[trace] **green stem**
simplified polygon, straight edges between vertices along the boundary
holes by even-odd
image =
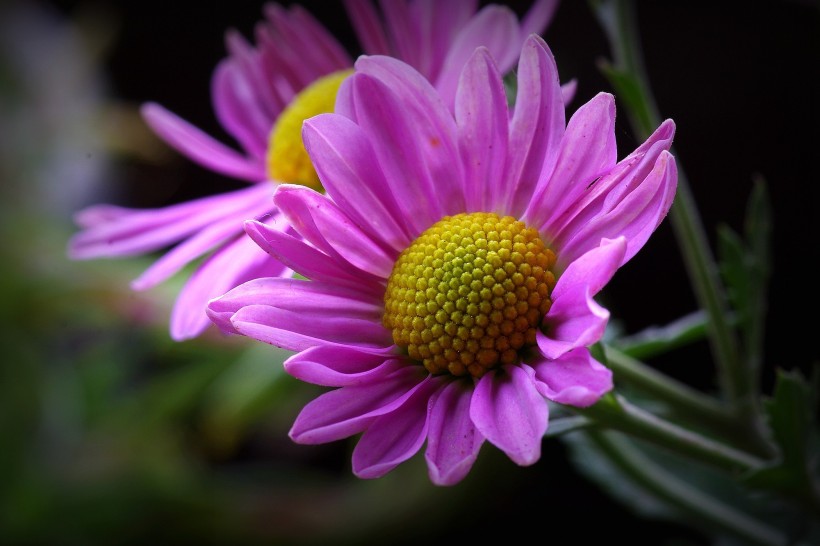
[[[753,544],[764,546],[783,545],[787,544],[787,538],[781,532],[697,489],[659,466],[643,454],[624,438],[608,432],[592,430],[586,433],[602,452],[629,477],[656,497],[685,513],[706,522],[712,527],[728,532]]]
[[[632,404],[620,395],[608,395],[592,406],[575,410],[579,413],[591,418],[600,425],[640,438],[670,450],[676,454],[696,460],[735,474],[743,473],[759,468],[766,462],[762,459],[666,421]]]
[[[610,346],[604,346],[607,366],[614,372],[616,380],[620,380],[661,401],[673,411],[675,415],[700,428],[708,428],[721,437],[732,441],[733,445],[740,447],[762,457],[769,457],[771,453],[769,448],[760,444],[756,435],[750,436],[747,430],[733,413],[726,407],[712,398],[648,366],[642,362]]]
[[[677,193],[669,217],[699,304],[708,314],[709,339],[715,358],[721,387],[735,413],[757,431],[760,412],[755,395],[752,391],[752,375],[742,364],[739,354],[737,340],[728,321],[730,316],[725,291],[720,281],[717,268],[685,174],[678,163],[678,180]],[[661,121],[644,68],[638,33],[634,2],[626,0],[608,0],[592,3],[601,23],[608,35],[613,52],[616,70],[629,76],[639,99],[625,102],[635,132],[642,139],[646,139]]]

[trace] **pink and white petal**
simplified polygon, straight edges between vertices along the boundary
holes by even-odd
[[[303,186],[287,185],[279,185],[274,196],[274,203],[289,220],[294,229],[314,245],[330,255],[346,262],[352,266],[375,277],[387,278],[390,274],[397,255],[394,249],[386,249],[359,228],[342,209],[326,196]]]
[[[593,404],[613,388],[613,372],[593,358],[586,347],[579,347],[554,360],[544,359],[528,364],[535,370],[535,386],[543,396],[557,403],[579,407],[587,407]]]
[[[554,16],[560,0],[536,0],[532,5],[523,18],[521,24],[521,34],[525,38],[532,34],[540,35],[544,33]]]
[[[375,241],[380,241],[400,253],[412,240],[409,229],[402,220],[401,208],[389,191],[390,187],[380,169],[374,167],[372,159],[375,153],[366,135],[361,128],[352,121],[340,115],[324,114],[306,120],[303,130],[303,140],[317,172],[328,195]]]
[[[517,366],[504,366],[502,370],[493,370],[485,374],[476,385],[470,409],[470,415],[478,430],[487,440],[503,451],[518,465],[525,466],[533,464],[540,458],[542,438],[548,428],[548,404],[534,386],[534,370]]]
[[[463,186],[463,172],[460,162],[452,160],[458,156],[457,129],[454,118],[430,84],[416,71],[407,65],[389,57],[360,57],[356,64],[357,72],[354,76],[354,99],[363,106],[356,108],[359,123],[370,135],[376,156],[397,201],[405,206],[421,196],[432,212],[420,211],[423,220],[432,217],[437,220],[444,214],[452,214],[464,211]],[[416,180],[412,185],[407,180]]]
[[[610,313],[595,302],[593,298],[610,280],[619,267],[626,248],[626,240],[622,237],[615,240],[604,240],[599,247],[588,252],[570,264],[559,277],[551,296],[553,303],[543,320],[541,329],[537,335],[538,346],[547,358],[554,359],[577,347],[592,345],[602,337]]]
[[[442,381],[428,377],[403,404],[391,412],[383,415],[374,420],[363,433],[352,454],[353,473],[359,478],[368,479],[381,477],[418,452],[427,437],[428,423],[428,406],[431,395],[440,388]]]
[[[267,177],[264,163],[258,158],[244,156],[214,139],[205,133],[156,103],[145,103],[140,110],[142,117],[153,131],[169,145],[193,161],[215,172],[239,179],[255,182],[264,181]]]
[[[380,382],[366,385],[344,387],[323,394],[306,405],[297,417],[289,433],[290,437],[296,442],[302,444],[320,444],[334,441],[354,435],[364,430],[380,416],[396,410],[422,385],[427,381],[429,374],[420,366],[408,366],[398,370]]]
[[[248,218],[258,217],[270,213],[271,203],[266,199],[242,211],[230,214],[204,228],[176,246],[156,261],[137,278],[131,284],[131,288],[138,291],[149,289],[166,280],[178,272],[191,262],[204,255],[211,250],[225,244],[230,244],[233,240],[242,239],[247,250],[241,252],[240,257],[245,258],[257,253],[260,260],[265,256],[251,240],[246,237],[243,229],[244,221]],[[223,263],[218,266],[223,268],[229,264]]]
[[[477,458],[479,451],[485,440],[474,424],[470,416],[470,410],[474,389],[473,383],[456,380],[451,381],[431,398],[427,447],[425,453],[430,480],[437,485],[453,485],[459,482],[467,475]]]
[[[572,259],[602,239],[623,236],[627,241],[627,247],[621,265],[631,259],[644,245],[668,213],[675,195],[677,184],[677,171],[674,157],[664,149],[656,161],[653,169],[639,185],[629,193],[619,202],[609,204],[612,208],[598,213],[592,220],[582,224],[570,240],[560,243],[562,247],[562,258]]]
[[[227,217],[237,214],[244,215],[249,208],[271,194],[270,187],[263,184],[256,184],[244,189],[155,209],[130,209],[108,205],[93,206],[77,215],[85,229],[72,237],[68,246],[71,259],[87,259],[99,257],[131,256],[161,249]]]
[[[171,314],[170,333],[174,340],[181,341],[195,337],[212,324],[206,312],[209,301],[250,280],[265,277],[291,276],[292,272],[282,264],[263,252],[247,236],[241,236],[231,244],[217,251],[202,264],[185,283],[176,300]]]
[[[324,344],[307,349],[288,358],[284,363],[284,370],[297,379],[313,384],[332,387],[338,387],[364,384],[379,380],[408,363],[396,355],[393,350],[377,350],[334,344]]]
[[[334,343],[365,347],[386,348],[393,346],[391,334],[380,323],[371,320],[338,316],[306,316],[298,312],[262,305],[250,305],[241,308],[230,317],[232,331],[271,345],[294,351],[300,351],[324,343]],[[209,311],[214,307],[214,300],[209,305]]]
[[[504,74],[513,67],[519,55],[521,42],[517,17],[513,11],[505,6],[492,4],[484,7],[467,23],[463,26],[456,36],[443,63],[438,79],[434,83],[441,96],[448,108],[453,109],[458,81],[457,76],[477,47],[483,46],[487,48],[495,61],[500,73]]]
[[[385,280],[373,277],[325,254],[290,233],[289,226],[269,226],[257,221],[246,221],[245,230],[251,239],[266,252],[301,275],[311,280],[328,282],[355,288],[370,295],[383,296]],[[282,231],[281,227],[289,231]]]
[[[595,179],[610,170],[616,164],[617,154],[615,135],[615,106],[614,97],[607,93],[601,93],[577,110],[568,123],[563,138],[558,158],[553,171],[548,178],[542,178],[529,207],[525,215],[528,223],[550,233],[555,219],[560,217],[584,192]]]
[[[372,55],[390,55],[390,50],[388,40],[386,35],[383,29],[383,25],[373,5],[371,0],[344,0],[344,5],[356,34],[365,54]]]
[[[508,138],[508,113],[506,93],[499,73],[487,49],[482,47],[477,49],[464,68],[460,78],[455,107],[455,118],[458,125],[461,155],[465,170],[465,180],[469,182],[465,188],[466,211],[504,210],[499,206],[510,190],[504,183]]]
[[[565,129],[565,109],[555,60],[546,43],[538,37],[531,37],[524,43],[519,61],[517,79],[518,85],[516,103],[510,126],[510,142],[506,170],[509,180],[507,184],[511,189],[505,210],[519,218],[531,199],[539,179],[549,177],[556,163]]]

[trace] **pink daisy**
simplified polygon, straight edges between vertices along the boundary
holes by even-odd
[[[285,362],[286,371],[303,381],[335,388],[305,405],[289,433],[295,442],[308,444],[325,443],[361,434],[352,455],[353,473],[362,478],[380,477],[419,451],[424,444],[430,479],[438,485],[456,484],[469,472],[484,441],[489,441],[522,467],[540,459],[542,438],[548,427],[548,401],[581,407],[591,405],[612,388],[611,372],[591,356],[588,347],[600,340],[610,314],[593,299],[622,265],[638,252],[669,211],[676,190],[677,170],[670,150],[675,124],[668,119],[634,152],[617,162],[614,97],[603,92],[579,108],[567,123],[554,59],[544,40],[532,34],[523,45],[517,71],[518,85],[514,111],[509,112],[500,69],[486,48],[477,48],[460,75],[452,113],[435,87],[409,65],[388,57],[362,57],[340,91],[335,112],[306,120],[303,138],[327,194],[302,186],[280,185],[274,195],[275,206],[301,237],[294,237],[283,228],[249,220],[245,229],[256,244],[306,279],[260,278],[237,287],[209,304],[208,313],[223,331],[247,336],[297,352]]]
[[[259,250],[243,232],[243,221],[252,217],[271,225],[281,216],[270,200],[276,183],[298,183],[321,190],[321,185],[301,142],[301,121],[315,114],[332,111],[338,86],[352,69],[353,62],[340,43],[298,4],[288,9],[269,3],[264,10],[266,19],[256,27],[256,47],[248,43],[234,30],[227,34],[228,57],[217,66],[212,79],[213,108],[223,128],[241,145],[242,153],[224,145],[157,104],[147,103],[141,111],[145,120],[156,133],[178,151],[210,170],[247,182],[248,188],[161,208],[139,210],[104,204],[89,207],[75,216],[81,230],[69,243],[69,255],[74,259],[135,256],[171,248],[130,284],[134,290],[145,290],[162,283],[194,261],[205,258],[185,284],[175,302],[170,323],[170,334],[176,341],[198,336],[211,324],[205,312],[207,301],[250,279],[272,276],[291,277],[292,270]],[[521,22],[509,8],[491,4],[479,10],[477,0],[432,1],[428,0],[381,2],[381,13],[367,0],[346,0],[346,9],[366,53],[393,55],[409,63],[434,82],[444,98],[453,104],[458,72],[477,45],[486,45],[496,57],[503,72],[513,67],[526,35],[543,32],[553,15],[558,0],[537,0]]]

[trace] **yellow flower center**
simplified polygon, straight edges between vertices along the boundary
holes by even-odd
[[[394,343],[405,349],[410,357],[419,361],[433,374],[449,373],[457,376],[470,375],[480,377],[495,365],[520,363],[522,352],[536,343],[536,331],[551,305],[550,295],[556,281],[551,269],[555,263],[555,253],[544,244],[536,230],[509,216],[501,217],[493,213],[465,213],[443,218],[420,235],[398,258],[389,277],[385,295],[384,326],[392,330]]]
[[[322,189],[320,181],[304,146],[301,134],[303,121],[318,114],[333,112],[339,87],[344,79],[351,74],[353,70],[344,70],[329,74],[315,81],[300,92],[283,111],[278,118],[270,134],[268,150],[266,158],[267,172],[271,179],[281,182],[301,184],[318,190]]]

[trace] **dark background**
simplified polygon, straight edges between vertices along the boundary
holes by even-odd
[[[817,264],[818,155],[820,39],[820,9],[814,1],[750,2],[637,2],[646,66],[662,116],[676,121],[675,155],[687,175],[713,249],[718,225],[724,224],[740,232],[754,176],[767,179],[774,216],[774,260],[766,339],[765,389],[769,389],[775,368],[807,370],[818,357],[814,341],[818,328]],[[460,507],[441,508],[452,497],[430,493],[428,511],[450,513],[445,523],[420,510],[380,533],[390,542],[515,539],[528,535],[547,542],[568,531],[580,540],[616,539],[635,544],[665,544],[678,537],[699,545],[708,543],[697,529],[637,517],[583,477],[569,464],[563,443],[547,439],[541,461],[531,469],[520,469],[485,447],[475,471],[461,488]],[[67,15],[97,10],[109,17],[117,33],[103,65],[113,97],[133,105],[154,100],[225,142],[229,141],[212,114],[209,91],[211,70],[224,55],[224,29],[232,26],[248,37],[262,14],[260,2],[237,1],[186,6],[155,0],[92,4],[60,0],[55,5]],[[672,321],[696,307],[668,220],[638,255],[617,274],[605,293],[607,305],[628,333]],[[606,39],[586,2],[564,0],[544,36],[556,57],[562,80],[578,79],[578,91],[570,111],[609,86],[595,63],[610,56]],[[115,195],[118,205],[155,207],[240,186],[173,154],[160,164],[123,157]],[[250,464],[277,464],[284,458],[302,458],[341,476],[349,474],[349,444],[287,449],[265,437],[263,431],[251,431],[231,456],[206,460],[217,474]],[[716,386],[707,348],[697,345],[651,362],[664,371],[706,391]],[[301,2],[357,54],[342,6],[338,2]],[[618,117],[619,158],[630,152],[637,144],[623,112]],[[521,14],[529,2],[506,2]],[[417,464],[418,481],[427,478]],[[403,491],[381,491],[385,495],[402,495]],[[153,536],[143,529],[138,536]]]

